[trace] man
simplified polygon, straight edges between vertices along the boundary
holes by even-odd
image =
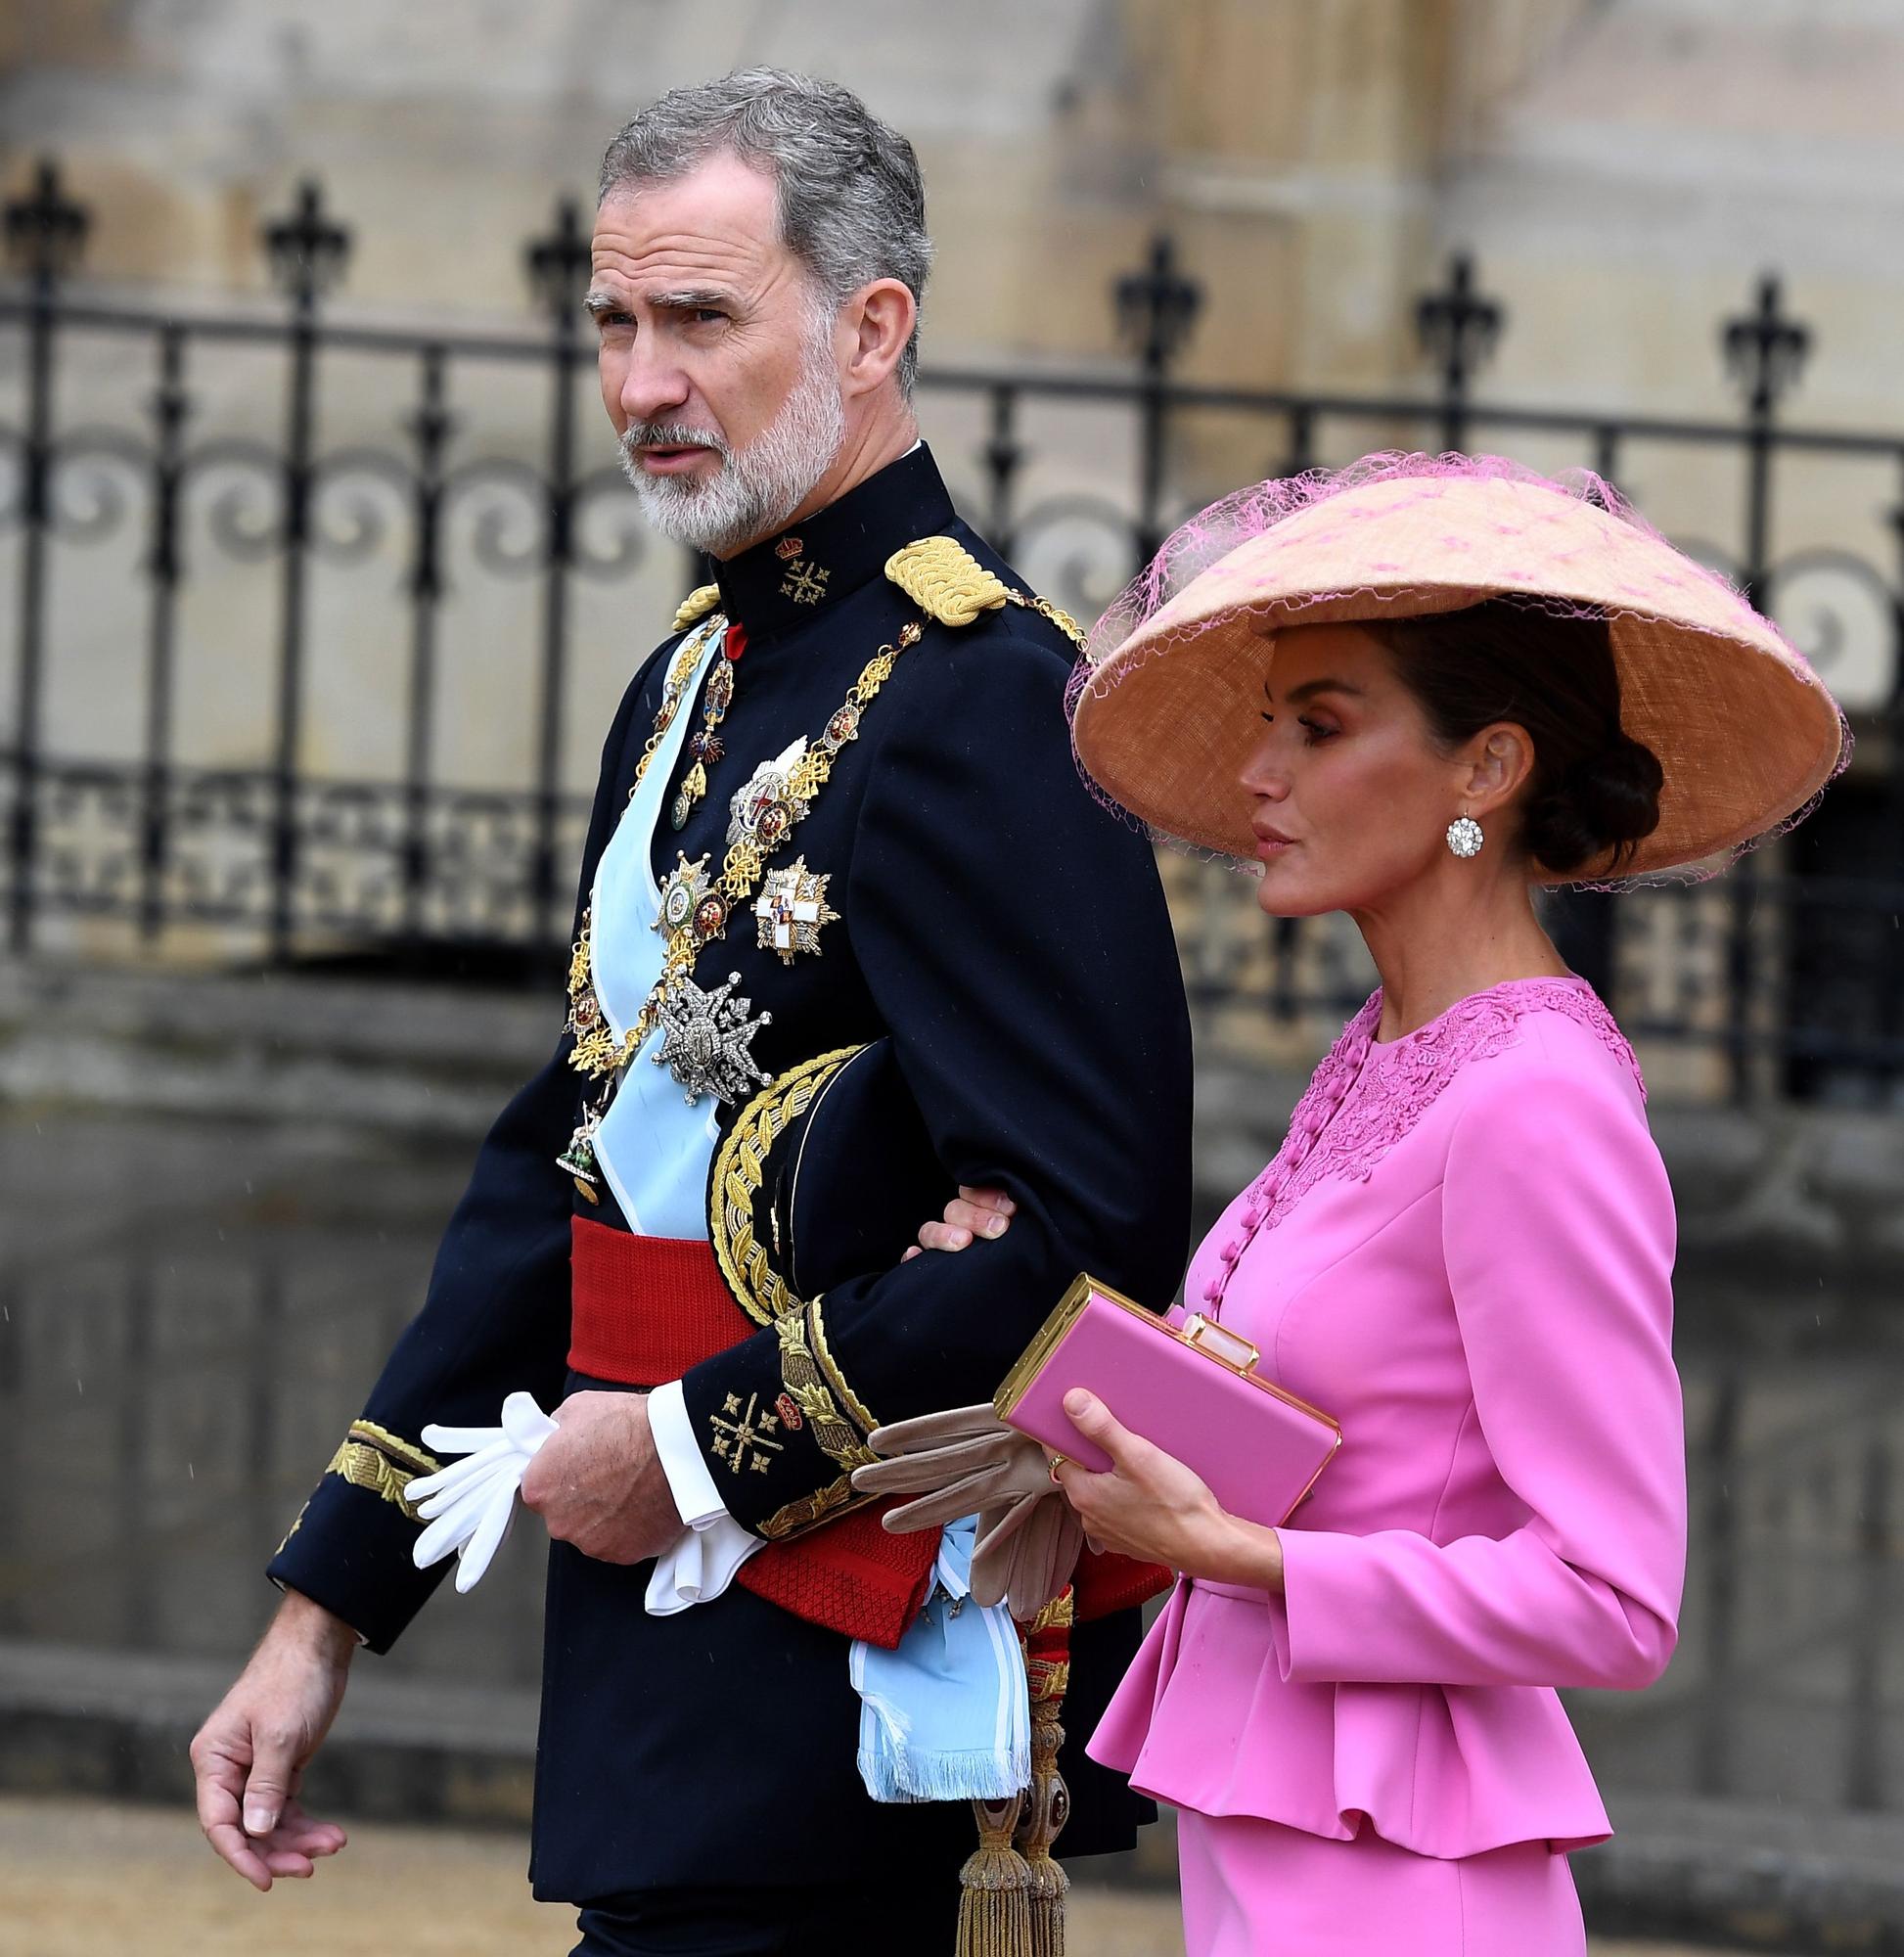
[[[849,1644],[892,1645],[929,1580],[907,1537],[884,1536],[846,1481],[872,1425],[985,1398],[1079,1268],[1160,1304],[1179,1275],[1188,1216],[1189,1043],[1174,951],[1148,845],[1095,805],[1074,773],[1061,700],[1072,650],[1062,620],[957,519],[911,413],[918,314],[930,250],[913,150],[838,86],[762,68],[665,96],[618,134],[605,157],[587,305],[600,333],[603,398],[649,521],[713,557],[715,577],[634,679],[610,731],[585,855],[568,1026],[550,1063],[499,1117],[444,1238],[426,1301],[270,1570],[286,1598],[253,1659],[194,1744],[202,1822],[216,1851],[261,1889],[342,1845],[297,1802],[298,1779],[337,1712],[354,1646],[386,1649],[431,1592],[406,1483],[432,1471],[425,1425],[488,1423],[516,1389],[558,1411],[521,1488],[552,1538],[531,1880],[538,1895],[582,1906],[583,1952],[948,1949],[969,1825],[964,1803],[875,1804],[857,1778]],[[886,1259],[797,1297],[721,1194],[850,1053],[884,1053],[943,1182],[1007,1190],[1018,1224],[976,1257]],[[1135,1639],[1128,1609],[1076,1632],[1067,1771],[1076,1804],[1068,1851],[1126,1845],[1139,1804],[1080,1751]],[[672,1583],[690,1525],[719,1572],[691,1610]],[[871,1196],[890,1154],[873,1137],[834,1174],[848,1209],[860,1167]]]

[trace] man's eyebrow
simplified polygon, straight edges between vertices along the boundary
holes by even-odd
[[[687,289],[652,295],[648,303],[658,309],[683,310],[716,307],[721,308],[732,308],[737,302],[732,294],[716,289]]]
[[[1360,700],[1362,689],[1353,686],[1344,679],[1306,679],[1297,687],[1290,687],[1290,705],[1301,706],[1321,693],[1350,693]],[[1270,683],[1262,682],[1262,696],[1273,707],[1277,699],[1270,692]]]
[[[686,289],[650,295],[646,303],[658,310],[679,311],[712,308],[733,311],[740,303],[732,293],[712,288],[701,289]],[[609,314],[626,311],[630,302],[626,296],[596,287],[586,295],[582,303],[591,317],[599,319]]]

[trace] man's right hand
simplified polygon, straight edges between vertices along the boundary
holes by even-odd
[[[334,1854],[345,1844],[343,1829],[309,1817],[296,1798],[304,1767],[317,1751],[341,1704],[357,1635],[341,1620],[296,1592],[289,1592],[246,1669],[195,1738],[190,1751],[197,1780],[198,1813],[203,1832],[218,1855],[261,1891],[269,1891],[275,1878],[309,1878],[318,1858]]]

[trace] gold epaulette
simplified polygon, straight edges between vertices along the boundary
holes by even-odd
[[[885,574],[929,616],[948,626],[972,624],[982,612],[1002,609],[1013,597],[1006,585],[951,537],[940,534],[914,541],[892,555],[885,564]]]
[[[885,565],[885,575],[912,599],[927,615],[946,625],[961,626],[973,623],[983,612],[998,610],[1009,604],[1035,611],[1057,626],[1076,646],[1083,647],[1084,635],[1071,616],[1045,599],[1013,590],[953,538],[940,534],[914,541],[892,555]]]
[[[719,605],[722,600],[718,584],[710,583],[694,590],[682,603],[675,614],[673,627],[676,632],[685,630]]]

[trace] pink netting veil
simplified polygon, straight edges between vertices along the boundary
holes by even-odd
[[[1505,598],[1539,613],[1607,618],[1620,680],[1622,730],[1657,754],[1665,774],[1658,828],[1615,867],[1611,855],[1542,882],[1603,884],[1708,875],[1740,850],[1798,820],[1848,757],[1843,716],[1799,653],[1734,586],[1675,548],[1602,478],[1585,470],[1551,478],[1504,457],[1378,453],[1347,466],[1255,484],[1219,501],[1180,527],[1094,627],[1068,695],[1078,763],[1101,796],[1171,842],[1243,859],[1251,857],[1250,801],[1237,777],[1260,731],[1262,689],[1276,633],[1293,625],[1410,617]]]

